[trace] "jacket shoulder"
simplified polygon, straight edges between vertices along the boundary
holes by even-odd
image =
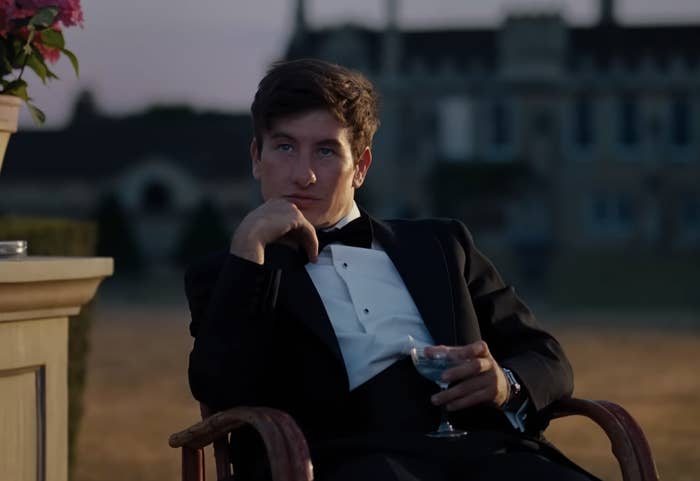
[[[440,237],[455,237],[459,240],[471,244],[472,238],[470,231],[462,221],[452,218],[423,218],[421,219],[390,219],[383,221],[395,230],[431,233]]]
[[[220,250],[208,254],[196,260],[189,265],[185,272],[185,283],[186,289],[195,284],[197,284],[206,279],[216,279],[224,264],[229,254],[226,250]]]

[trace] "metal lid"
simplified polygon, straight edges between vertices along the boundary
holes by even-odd
[[[26,256],[27,252],[27,241],[21,240],[15,240],[13,241],[0,241],[0,257]]]

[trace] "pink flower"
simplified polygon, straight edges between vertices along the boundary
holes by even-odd
[[[60,45],[62,36],[56,34],[62,27],[83,26],[83,16],[80,0],[0,0],[0,39],[3,43],[12,42],[13,46],[18,44],[24,48],[3,48],[0,58],[3,68],[0,77],[4,85],[0,87],[0,93],[13,95],[23,98],[29,107],[35,122],[40,126],[44,120],[44,114],[32,104],[27,92],[28,83],[22,77],[26,66],[45,81],[54,77],[47,74],[47,62],[55,63],[64,52],[69,58],[78,75],[77,60],[73,53],[63,48],[56,48],[45,44]],[[30,19],[35,18],[39,11],[48,7],[54,7],[50,10],[56,13],[49,21],[43,20],[40,25],[29,25]],[[32,48],[25,50],[30,38]]]
[[[17,0],[17,5],[24,9],[31,10],[34,14],[39,8],[50,6],[56,6],[59,10],[57,21],[67,27],[75,25],[83,26],[83,15],[81,7],[80,0]]]
[[[14,0],[0,0],[0,35],[4,36],[8,33],[12,26],[12,21],[14,18],[16,8]]]
[[[52,63],[56,63],[60,57],[60,50],[56,48],[48,47],[43,44],[43,40],[41,37],[41,31],[34,38],[32,44],[40,53],[44,59]],[[53,30],[60,31],[60,28],[54,26]]]
[[[60,57],[60,50],[53,48],[47,47],[42,44],[33,43],[34,45],[43,57],[43,58],[51,63],[56,63]]]

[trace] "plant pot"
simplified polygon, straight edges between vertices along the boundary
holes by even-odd
[[[4,157],[11,134],[17,131],[18,124],[19,110],[22,102],[20,98],[10,95],[0,95],[0,170],[1,170]]]

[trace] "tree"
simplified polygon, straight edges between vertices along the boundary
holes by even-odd
[[[208,252],[224,248],[229,244],[230,234],[227,228],[220,210],[209,199],[203,199],[191,213],[185,223],[174,254],[175,261],[181,265],[185,265]]]

